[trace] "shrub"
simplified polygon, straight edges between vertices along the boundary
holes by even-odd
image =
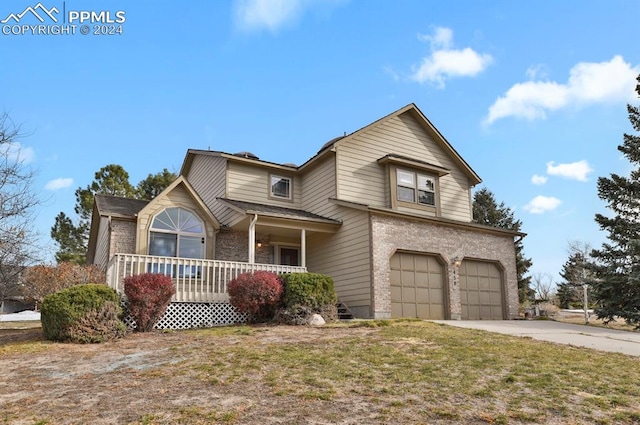
[[[42,264],[27,268],[24,274],[24,296],[41,304],[44,298],[48,295],[69,287],[80,284],[97,283],[106,283],[105,272],[95,265],[81,265],[64,262],[54,266]]]
[[[323,274],[309,273],[292,273],[280,275],[284,283],[283,307],[278,313],[278,319],[289,324],[301,324],[306,323],[306,318],[311,314],[319,314],[327,321],[335,320],[337,317],[337,311],[336,307],[337,297],[334,286],[334,283],[331,277]]]
[[[144,332],[152,331],[155,325],[160,319],[166,310],[175,292],[175,288],[170,277],[161,274],[145,273],[146,274],[135,275],[125,278],[124,283],[124,289],[127,300],[128,308],[129,313],[135,322],[137,331]]]
[[[41,313],[41,319],[44,336],[49,340],[88,343],[100,342],[122,336],[126,330],[125,325],[117,318],[121,311],[119,304],[119,296],[116,291],[103,284],[82,284],[67,288],[45,297],[42,304]]]
[[[230,298],[230,302],[239,312],[248,314],[250,321],[259,322],[265,321],[274,317],[276,307],[280,304],[283,291],[283,286],[279,277],[274,273],[263,271],[257,271],[252,273],[244,273],[229,282],[227,287]]]

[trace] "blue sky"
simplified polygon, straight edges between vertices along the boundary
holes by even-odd
[[[266,161],[304,163],[330,138],[355,130],[413,101],[482,178],[482,182],[524,222],[526,256],[533,257],[532,273],[550,273],[556,282],[570,241],[582,241],[597,247],[605,240],[594,221],[594,213],[606,211],[596,192],[596,177],[615,173],[627,174],[631,168],[617,150],[624,132],[631,132],[625,104],[639,102],[634,90],[635,77],[640,73],[640,54],[634,34],[640,12],[640,1],[508,1],[256,0],[207,2],[42,0],[40,11],[45,25],[76,25],[75,34],[33,34],[20,26],[40,24],[32,13],[25,14],[18,24],[13,16],[38,5],[38,1],[2,1],[0,7],[0,40],[2,56],[0,106],[27,134],[19,141],[22,159],[39,172],[34,184],[43,202],[35,222],[51,260],[56,248],[47,236],[59,211],[73,215],[75,188],[89,184],[98,169],[113,162],[128,170],[132,184],[165,168],[177,173],[188,148],[253,152]],[[69,14],[83,11],[107,14],[123,34],[95,35],[95,24]],[[42,14],[44,8],[59,20],[57,24]],[[82,24],[89,24],[89,34],[80,34]]]

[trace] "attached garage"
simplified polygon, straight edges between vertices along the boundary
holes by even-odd
[[[423,254],[407,253],[396,253],[390,258],[391,314],[393,318],[405,317],[428,319],[445,319],[445,280],[444,267],[436,256]]]
[[[503,284],[502,273],[496,264],[490,262],[470,260],[464,260],[459,269],[460,292],[461,306],[461,318],[464,320],[501,320],[505,318],[504,307]]]

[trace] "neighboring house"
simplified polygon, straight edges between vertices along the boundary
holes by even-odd
[[[180,313],[186,325],[233,320],[234,310],[229,308],[225,282],[242,271],[265,269],[277,272],[308,271],[328,274],[333,278],[340,301],[346,304],[357,318],[418,317],[428,319],[508,319],[518,317],[518,298],[514,238],[523,238],[524,234],[472,223],[472,188],[482,180],[413,103],[355,132],[327,142],[316,155],[300,166],[263,161],[246,151],[238,154],[189,149],[177,180],[151,202],[97,195],[92,218],[88,260],[107,269],[109,284],[121,290],[123,276],[151,271],[172,275],[178,291],[172,306],[188,313]],[[208,311],[223,308],[223,320]]]

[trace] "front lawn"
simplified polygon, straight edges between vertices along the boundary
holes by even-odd
[[[191,331],[133,334],[117,342],[95,345],[75,345],[33,341],[10,343],[0,347],[0,403],[3,407],[0,423],[41,424],[83,423],[102,424],[197,424],[220,423],[255,424],[484,424],[636,424],[640,422],[640,358],[602,352],[417,321],[361,321],[318,328],[277,326],[271,327],[230,327]]]

